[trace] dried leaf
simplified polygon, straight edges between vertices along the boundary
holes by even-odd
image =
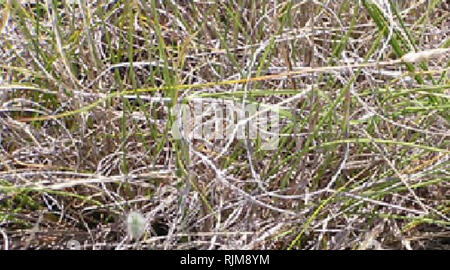
[[[403,62],[410,63],[425,61],[434,58],[441,56],[450,51],[450,49],[444,49],[441,48],[437,49],[432,49],[419,52],[411,52],[404,55],[401,59]]]

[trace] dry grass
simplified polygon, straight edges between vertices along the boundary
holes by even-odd
[[[2,0],[0,26],[0,245],[3,249],[66,248],[69,240],[77,240],[86,249],[443,249],[449,249],[450,114],[448,64],[449,5],[446,1],[341,0],[337,1],[184,1],[124,0],[30,1]],[[173,138],[171,128],[174,118],[169,111],[178,100],[190,103],[196,99],[281,106],[281,137],[278,150],[262,150],[260,139],[228,140]],[[127,214],[131,211],[142,213],[147,221],[146,234],[138,241],[132,241],[126,230]]]

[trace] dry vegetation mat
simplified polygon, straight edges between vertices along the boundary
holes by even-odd
[[[450,158],[449,3],[444,0],[323,0],[261,1],[101,0],[0,0],[0,249],[55,249],[79,247],[86,249],[450,249]]]

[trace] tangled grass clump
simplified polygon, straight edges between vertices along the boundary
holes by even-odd
[[[3,249],[62,249],[72,239],[86,249],[448,249],[450,236],[449,193],[450,168],[449,5],[446,1],[343,0],[335,1],[193,1],[119,0],[75,1],[59,0],[37,1],[0,0],[0,232]],[[268,110],[279,107],[279,140],[277,149],[265,150],[261,137],[255,137],[218,139],[212,132],[201,139],[183,135],[181,139],[174,138],[171,127],[178,120],[173,107],[181,103],[191,106],[197,101],[257,105]],[[198,116],[204,128],[214,119],[209,111]]]

